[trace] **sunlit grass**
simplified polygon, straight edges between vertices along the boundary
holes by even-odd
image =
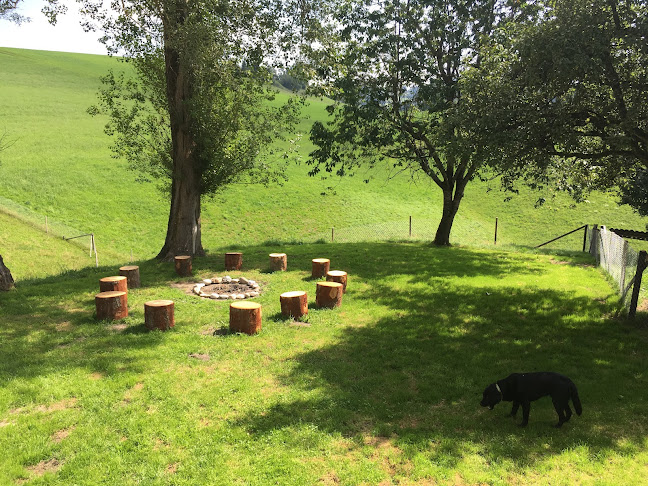
[[[228,303],[201,299],[168,285],[176,280],[171,263],[141,262],[143,288],[129,292],[130,317],[117,323],[95,322],[93,298],[100,277],[115,272],[109,268],[29,281],[3,296],[0,334],[0,447],[7,452],[0,458],[0,484],[31,478],[53,484],[106,482],[124,484],[359,484],[435,482],[440,483],[581,483],[595,476],[611,485],[617,477],[634,484],[642,483],[647,452],[646,332],[607,318],[616,298],[600,272],[583,260],[567,258],[573,265],[558,264],[551,256],[464,249],[435,249],[423,244],[329,244],[244,248],[244,270],[231,275],[247,275],[262,282],[263,328],[259,336],[227,335]],[[516,370],[561,370],[578,384],[584,412],[560,430],[552,428],[556,415],[548,398],[534,403],[528,428],[519,430],[504,404],[489,412],[478,405],[483,386]],[[314,282],[310,278],[310,258],[330,256],[333,267],[349,271],[349,286],[340,309],[323,311],[314,305]],[[176,302],[176,329],[166,333],[144,331],[143,302],[168,297]],[[297,289],[307,290],[311,304],[307,325],[296,325],[279,314],[279,293]],[[194,261],[196,279],[224,274],[222,254]],[[268,254],[279,249],[289,253],[289,271],[268,274]]]

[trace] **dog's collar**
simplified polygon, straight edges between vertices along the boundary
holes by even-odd
[[[500,394],[503,400],[503,394],[497,382],[495,384],[497,390]]]

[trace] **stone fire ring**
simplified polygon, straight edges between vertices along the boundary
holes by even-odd
[[[211,279],[205,279],[198,283],[193,288],[193,293],[201,297],[217,300],[229,300],[246,299],[260,296],[260,286],[256,281],[248,279],[244,277],[236,278],[226,276],[224,277],[215,277]]]

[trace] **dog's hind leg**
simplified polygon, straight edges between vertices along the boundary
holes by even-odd
[[[569,405],[569,403],[567,403],[566,402],[564,411],[565,413],[565,422],[569,421],[572,415],[572,411]]]
[[[513,401],[513,403],[511,411],[509,415],[513,417],[515,417],[519,408],[520,404],[518,401]]]
[[[558,428],[562,426],[564,422],[570,419],[565,417],[565,405],[569,411],[569,417],[571,417],[571,410],[566,400],[564,401],[554,397],[552,397],[552,401],[555,409],[558,414],[559,422],[554,426]]]
[[[523,418],[522,422],[519,426],[523,427],[527,426],[529,417],[530,409],[530,401],[525,401],[521,403],[523,412]]]

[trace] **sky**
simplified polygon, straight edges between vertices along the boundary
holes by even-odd
[[[81,27],[79,21],[80,17],[77,4],[74,0],[64,0],[60,2],[68,7],[67,13],[59,18],[56,26],[51,26],[40,11],[44,4],[43,0],[22,0],[17,13],[31,18],[31,22],[17,25],[5,20],[0,20],[0,47],[11,47],[42,50],[96,54],[106,54],[106,47],[97,40],[101,34],[97,32],[85,33]]]

